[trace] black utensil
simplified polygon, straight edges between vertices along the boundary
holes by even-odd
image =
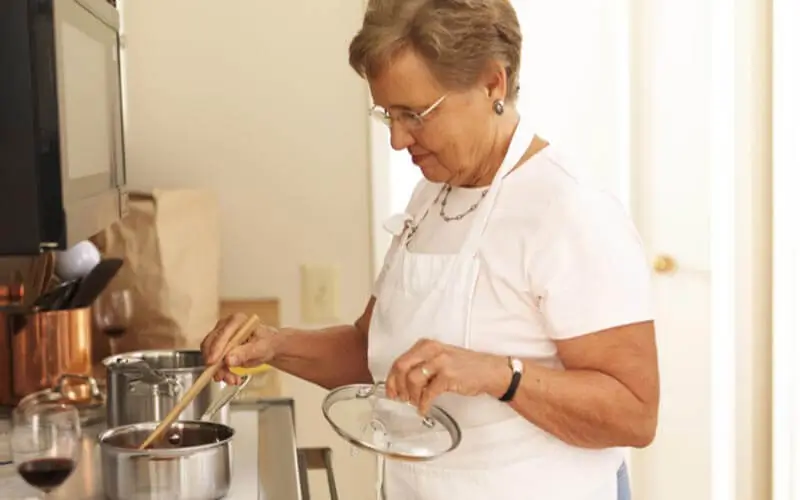
[[[71,301],[80,283],[80,279],[76,279],[61,283],[56,287],[38,297],[33,304],[33,309],[37,311],[50,311],[64,309],[69,309]]]
[[[54,291],[57,292],[55,300],[50,305],[51,310],[69,309],[72,301],[78,289],[82,279],[77,279],[66,282]]]
[[[88,307],[92,304],[108,285],[115,276],[124,262],[120,259],[112,258],[103,260],[94,267],[82,280],[69,305],[70,308],[77,308]]]
[[[33,310],[38,311],[49,311],[54,309],[61,295],[66,287],[66,284],[61,284],[55,288],[44,293],[35,300],[33,304]]]

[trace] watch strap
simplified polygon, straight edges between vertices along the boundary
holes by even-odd
[[[519,386],[521,379],[522,374],[521,371],[515,370],[511,362],[511,358],[509,356],[509,367],[511,367],[513,371],[511,381],[507,390],[499,399],[500,401],[504,402],[508,402],[512,400]]]

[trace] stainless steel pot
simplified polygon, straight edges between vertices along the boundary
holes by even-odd
[[[202,373],[206,367],[202,353],[198,350],[150,350],[126,353],[109,357],[103,360],[107,378],[107,420],[109,428],[144,422],[162,421],[169,412]],[[237,395],[249,381],[249,377],[243,377],[242,385],[229,387],[222,383],[210,383],[203,390],[180,415],[178,420],[198,420],[215,399],[220,409],[212,419],[223,424],[229,422],[229,413],[226,404]]]
[[[230,490],[232,471],[232,442],[234,430],[226,425],[208,421],[176,422],[154,448],[143,451],[136,449],[157,426],[159,422],[138,423],[108,430],[99,437],[104,490],[107,498],[114,500],[214,500],[224,498]]]

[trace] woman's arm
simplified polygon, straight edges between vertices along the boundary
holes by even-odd
[[[265,362],[278,369],[328,389],[354,383],[372,383],[372,378],[367,365],[367,342],[369,326],[375,300],[372,296],[360,318],[352,325],[344,325],[315,330],[303,330],[291,328],[276,329],[262,324],[246,343],[232,350],[227,357],[224,369],[220,370],[215,379],[238,384],[241,378],[229,371],[228,367],[247,366],[257,366]],[[221,321],[203,342],[202,349],[208,364],[214,363],[220,356],[224,347],[239,325],[247,319],[245,315],[236,315]]]
[[[518,390],[509,404],[523,417],[569,444],[586,448],[629,447],[645,447],[653,440],[657,422],[659,399],[659,380],[653,322],[649,321],[614,328],[558,342],[559,355],[566,369],[550,369],[527,359]],[[474,351],[430,340],[421,340],[395,361],[387,381],[387,395],[416,404],[425,415],[436,396],[447,392],[471,396],[486,394],[499,398],[508,390],[512,375],[507,357]]]
[[[645,247],[632,220],[618,201],[602,191],[584,188],[576,190],[554,205],[548,219],[553,236],[541,250],[528,256],[529,269],[528,282],[535,295],[537,307],[545,322],[548,335],[553,341],[564,369],[551,370],[527,361],[522,384],[512,404],[523,416],[567,442],[584,447],[597,448],[613,446],[644,447],[652,441],[656,428],[659,400],[659,379],[650,285],[650,269]]]
[[[289,328],[279,330],[275,354],[269,364],[283,371],[328,389],[355,383],[372,383],[372,377],[367,366],[367,345],[369,325],[375,298],[371,298],[362,316],[352,325],[343,325],[312,331]]]
[[[602,448],[618,446],[645,447],[652,442],[656,431],[659,401],[659,376],[653,322],[645,322],[615,328],[567,340],[557,342],[559,355],[566,370],[554,370],[526,360],[520,384],[511,405],[521,415],[543,429],[571,444],[588,448]],[[511,377],[511,371],[505,358],[501,358],[487,392],[498,398],[507,391]]]

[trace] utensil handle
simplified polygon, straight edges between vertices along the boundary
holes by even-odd
[[[260,320],[257,315],[251,315],[248,319],[237,331],[225,347],[223,354],[217,362],[207,367],[182,398],[156,428],[139,447],[140,451],[148,448],[155,440],[159,438],[168,427],[172,424],[191,402],[206,386],[212,379],[222,365],[229,352],[235,347],[241,344],[252,332],[258,324]]]
[[[247,385],[251,379],[251,375],[244,375],[239,386],[227,386],[222,392],[209,406],[209,407],[200,418],[201,421],[210,421],[220,410],[231,402]]]

